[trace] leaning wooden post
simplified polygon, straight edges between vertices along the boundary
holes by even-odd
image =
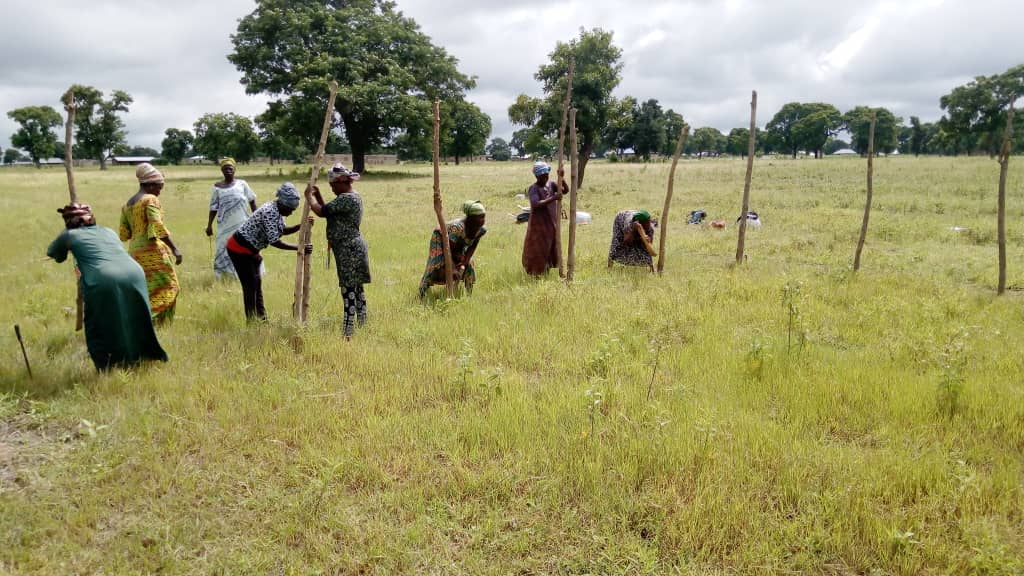
[[[298,238],[298,245],[293,300],[293,318],[305,325],[307,321],[311,273],[311,255],[305,253],[305,246],[311,242],[312,226],[310,219],[310,208],[308,200],[304,200]],[[320,139],[314,159],[308,184],[311,187],[316,185],[330,129],[333,123],[334,106],[338,89],[337,82],[331,81],[328,101]]]
[[[560,125],[558,156],[558,173],[563,173],[563,167],[565,136],[569,107],[571,98],[575,63],[573,59],[570,63],[569,71],[567,75],[565,96],[563,101],[561,127]],[[555,239],[559,272],[560,277],[566,277],[565,267],[562,258],[561,235],[561,228],[562,206],[560,197],[556,202],[556,216]],[[564,177],[560,175],[557,178],[557,186],[560,193],[564,184]]]
[[[757,92],[752,90],[751,111],[751,116],[748,143],[748,154],[741,214],[736,255],[736,263],[741,265],[744,259],[745,236],[747,221],[747,213],[749,210],[749,197],[752,174],[756,140],[756,120]]]
[[[577,111],[574,106],[569,113],[570,166],[570,213],[568,249],[566,283],[572,283],[574,275],[575,258],[577,198],[578,149],[576,125],[576,115]]]
[[[1005,292],[1006,282],[1006,243],[1005,220],[1005,193],[1009,159],[1011,151],[1011,141],[1013,130],[1014,109],[1012,104],[1007,113],[1007,122],[1004,132],[1003,141],[999,158],[1000,170],[997,206],[997,234],[999,269],[997,294],[1001,295]]]
[[[680,133],[674,153],[668,180],[666,196],[660,222],[661,234],[659,242],[657,269],[659,276],[663,272],[665,260],[666,241],[669,219],[669,213],[673,192],[675,174],[678,161],[685,144],[688,135],[689,127],[685,122],[682,127]]]
[[[65,148],[64,161],[71,204],[79,203],[74,179],[72,150],[73,146],[73,127],[75,115],[74,96],[73,91],[69,91],[65,105],[67,113],[67,119],[65,129]],[[76,316],[75,331],[82,330],[84,323],[84,299],[82,291],[81,282],[77,280],[78,270],[77,263],[75,267],[77,292],[76,301]]]
[[[455,287],[453,277],[453,262],[446,222],[444,216],[439,180],[440,150],[439,146],[440,136],[440,101],[435,99],[433,107],[434,128],[433,133],[433,203],[441,238],[445,267],[446,296],[453,299],[455,292]]]
[[[869,130],[867,160],[867,188],[865,208],[853,266],[854,273],[859,270],[862,251],[865,242],[869,219],[873,190],[873,168],[874,140],[877,117],[877,113],[872,111]]]

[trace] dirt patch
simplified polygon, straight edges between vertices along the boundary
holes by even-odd
[[[49,430],[40,427],[25,415],[15,415],[0,422],[0,493],[22,489],[36,482],[39,477],[36,471],[40,464],[51,460],[67,450],[67,444],[60,439],[61,434],[55,430]]]

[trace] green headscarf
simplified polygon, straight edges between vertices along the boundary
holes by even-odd
[[[640,210],[635,213],[632,217],[632,221],[636,222],[645,223],[649,222],[651,219],[650,213],[645,210]]]
[[[478,200],[476,201],[467,201],[462,205],[462,209],[466,216],[470,216],[485,215],[486,213],[484,205]]]

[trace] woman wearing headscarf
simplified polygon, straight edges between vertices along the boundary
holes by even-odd
[[[227,250],[242,288],[245,313],[247,320],[266,321],[266,311],[264,305],[260,267],[263,259],[259,252],[269,246],[285,250],[297,251],[297,246],[280,240],[282,236],[292,234],[299,230],[300,225],[285,226],[284,217],[291,215],[299,205],[300,199],[297,189],[291,182],[285,182],[277,191],[275,200],[267,202],[255,210],[252,214],[227,241]],[[306,246],[307,253],[312,253],[312,244]]]
[[[367,313],[364,285],[371,282],[367,245],[360,232],[363,207],[361,196],[353,189],[353,182],[360,179],[360,174],[349,170],[340,163],[335,163],[328,174],[329,185],[336,196],[332,201],[325,203],[317,187],[307,188],[306,195],[311,211],[327,220],[326,233],[328,243],[334,254],[339,284],[342,293],[344,312],[344,337],[351,340],[357,321],[359,325],[365,324]]]
[[[522,252],[522,264],[527,274],[537,276],[546,273],[550,268],[558,266],[559,255],[555,236],[560,216],[557,212],[557,200],[569,190],[564,181],[561,191],[556,183],[549,181],[550,166],[543,162],[536,162],[532,168],[536,181],[527,191],[530,204],[530,215]],[[560,171],[559,176],[563,175]]]
[[[245,180],[235,178],[236,163],[233,158],[227,157],[220,160],[220,168],[224,179],[213,185],[209,207],[208,224],[205,231],[208,237],[214,236],[213,224],[215,217],[217,222],[216,248],[213,265],[216,278],[238,277],[226,249],[228,239],[256,209],[255,194]]]
[[[145,272],[153,318],[158,323],[173,318],[179,289],[178,279],[174,267],[182,263],[182,255],[173,242],[169,231],[164,224],[162,208],[158,198],[164,186],[164,177],[156,168],[146,162],[136,168],[136,176],[141,187],[127,202],[121,212],[119,234],[121,241],[129,241],[128,251]]]
[[[653,256],[658,255],[653,247],[654,235],[654,223],[649,212],[642,210],[624,210],[617,213],[613,223],[612,236],[608,260],[609,268],[615,262],[629,266],[645,266],[653,270]]]
[[[450,222],[446,225],[453,265],[453,280],[457,283],[462,280],[468,294],[472,293],[476,278],[472,259],[481,239],[488,232],[485,226],[486,214],[484,205],[479,201],[467,201],[461,206],[465,217]],[[422,300],[432,285],[444,285],[446,281],[442,239],[440,229],[435,228],[431,236],[428,260],[419,288],[419,295]]]
[[[64,217],[65,229],[48,247],[46,255],[58,262],[64,262],[69,252],[73,254],[80,272],[80,281],[84,303],[84,326],[87,349],[97,370],[107,370],[113,367],[133,364],[146,360],[167,360],[167,355],[158,342],[151,318],[146,276],[139,264],[128,254],[113,230],[97,226],[89,205],[74,203],[57,210]]]

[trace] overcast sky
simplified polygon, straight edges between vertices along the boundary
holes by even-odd
[[[658,99],[663,107],[679,111],[693,127],[711,125],[724,131],[748,124],[750,89],[759,91],[759,126],[788,101],[825,101],[844,111],[856,105],[885,106],[906,119],[915,114],[927,122],[941,117],[938,98],[977,75],[1000,73],[1024,60],[1024,35],[1018,31],[1024,15],[1024,0],[676,0],[672,1],[624,0],[398,0],[399,8],[418,22],[424,32],[458,59],[463,72],[477,77],[477,88],[467,96],[493,118],[493,136],[511,137],[507,108],[518,94],[541,95],[533,75],[557,42],[572,39],[581,27],[614,30],[614,41],[623,51],[622,81],[615,94]],[[254,10],[255,0],[89,0],[10,0],[0,9],[0,147],[7,148],[16,125],[5,116],[8,110],[29,105],[59,106],[57,99],[74,82],[93,86],[105,92],[124,88],[135,100],[126,118],[129,144],[158,148],[166,127],[191,129],[194,121],[206,112],[233,112],[253,117],[265,108],[266,97],[245,95],[239,74],[226,59],[238,19]]]

